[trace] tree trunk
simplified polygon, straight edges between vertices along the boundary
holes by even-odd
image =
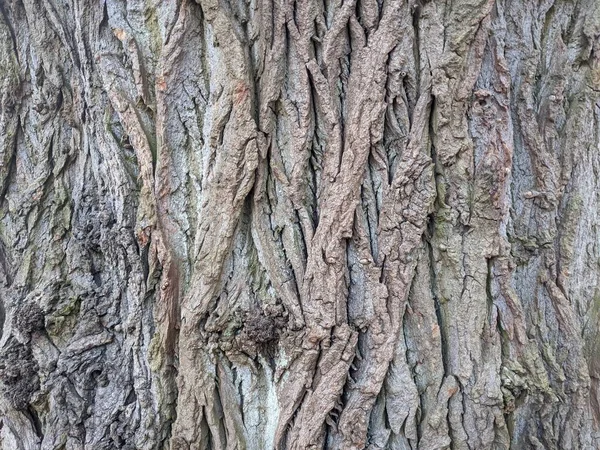
[[[0,0],[0,444],[4,450],[152,449],[191,450],[218,449],[600,449],[600,4],[597,0],[127,0]]]

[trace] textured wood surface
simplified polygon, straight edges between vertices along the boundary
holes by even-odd
[[[593,0],[0,0],[0,447],[4,450],[127,450],[490,449],[600,449],[600,3]]]

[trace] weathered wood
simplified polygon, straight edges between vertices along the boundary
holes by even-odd
[[[0,0],[0,442],[2,449],[249,449],[594,449],[600,447],[600,5],[597,0],[301,0],[155,0]]]

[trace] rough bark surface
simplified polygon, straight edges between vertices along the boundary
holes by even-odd
[[[0,444],[4,450],[155,449],[190,450],[219,449],[598,449],[600,439],[600,1],[587,0],[0,0]]]

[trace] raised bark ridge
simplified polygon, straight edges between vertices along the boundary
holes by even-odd
[[[515,449],[592,449],[600,447],[600,216],[600,4],[596,0],[282,1],[5,0],[0,2],[0,438],[2,449]]]

